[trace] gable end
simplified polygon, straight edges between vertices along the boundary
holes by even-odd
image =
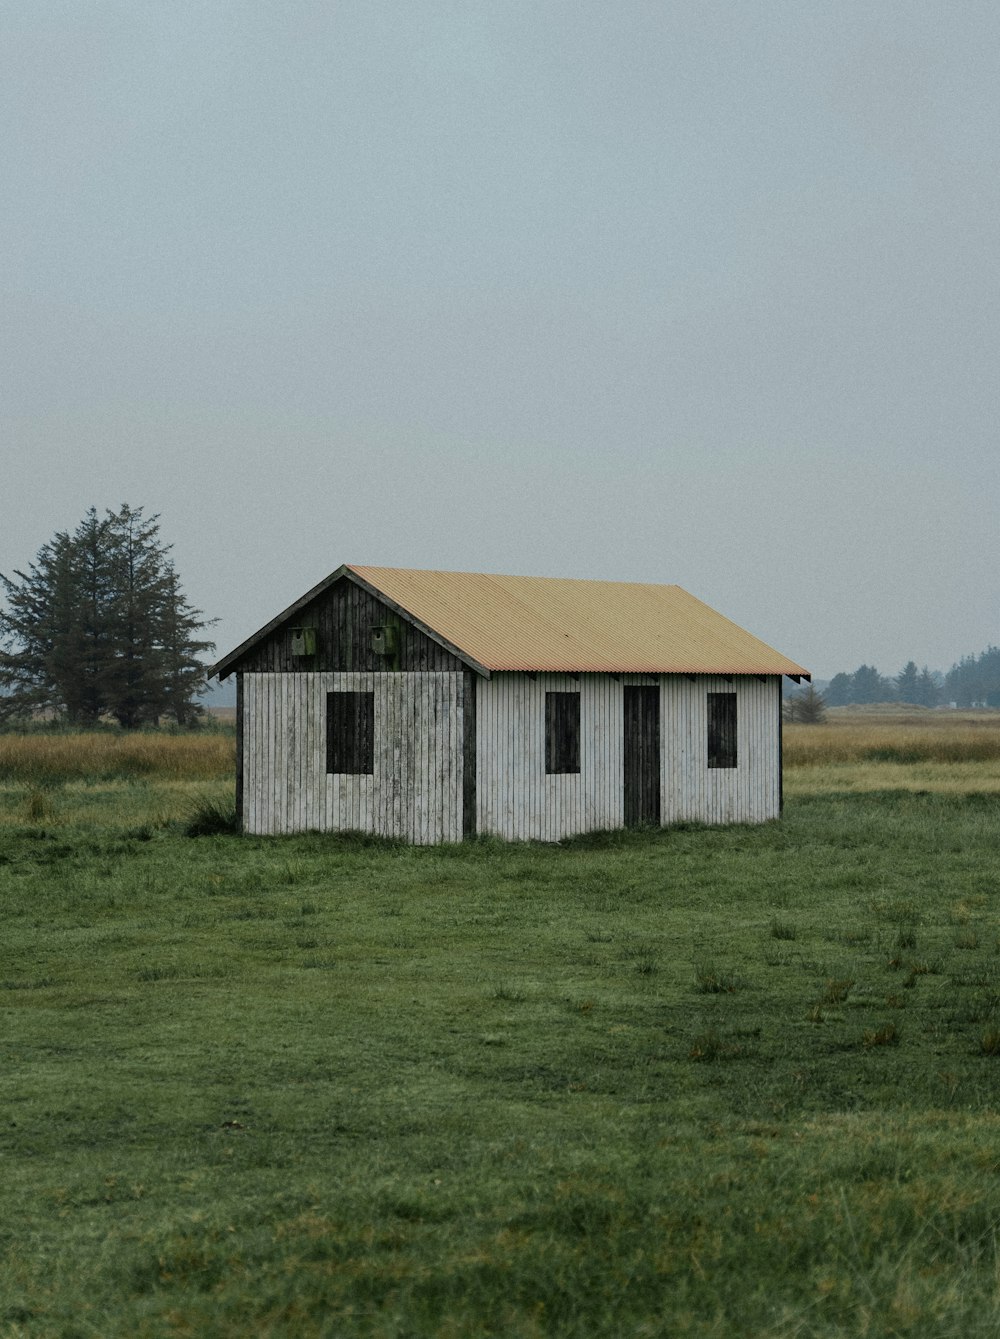
[[[213,671],[222,679],[234,672],[334,672],[355,671],[460,672],[468,668],[468,659],[446,645],[397,606],[378,595],[371,587],[343,567],[219,662]],[[316,644],[315,654],[294,654],[292,628],[315,628]],[[378,654],[372,643],[376,628],[394,628],[392,655]]]

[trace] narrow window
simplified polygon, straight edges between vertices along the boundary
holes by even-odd
[[[735,768],[737,764],[737,695],[733,693],[708,693],[708,768]]]
[[[546,774],[580,773],[580,692],[547,692],[545,705],[546,711]]]
[[[332,692],[327,695],[327,773],[373,774],[374,752],[374,692]]]

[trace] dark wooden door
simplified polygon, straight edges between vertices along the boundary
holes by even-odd
[[[626,826],[660,823],[660,723],[659,686],[624,686],[624,817]]]

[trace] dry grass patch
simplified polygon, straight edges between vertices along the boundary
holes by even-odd
[[[789,795],[805,795],[839,791],[907,790],[957,794],[975,792],[1000,793],[1000,712],[934,712],[861,713],[846,711],[831,712],[827,723],[819,726],[787,725],[783,734],[784,787]]]
[[[783,761],[787,768],[845,763],[950,764],[1000,762],[1000,712],[943,713],[928,711],[924,715],[872,716],[845,715],[831,719],[823,725],[787,725],[784,732]]]
[[[42,787],[78,781],[100,781],[150,779],[187,781],[219,779],[233,775],[235,767],[235,736],[227,732],[210,732],[173,735],[159,732],[123,733],[98,731],[60,734],[0,734],[0,780]]]

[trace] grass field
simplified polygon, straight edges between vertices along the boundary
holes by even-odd
[[[595,836],[555,848],[480,843],[428,850],[317,834],[277,839],[186,836],[181,814],[232,785],[204,762],[131,774],[77,763],[43,776],[0,735],[0,1166],[0,1336],[509,1336],[994,1336],[1000,1329],[1000,862],[996,856],[1000,799],[979,783],[989,758],[927,764],[967,768],[965,793],[894,785],[910,763],[847,757],[836,766],[880,769],[884,785],[795,794],[796,777],[829,764],[814,756],[787,769],[785,818],[762,827]]]
[[[0,828],[40,822],[62,829],[146,825],[156,828],[182,817],[200,804],[232,797],[235,760],[235,730],[218,730],[176,735],[145,732],[130,735],[109,730],[90,733],[35,732],[30,734],[0,733]]]
[[[993,793],[1000,792],[1000,712],[877,711],[839,709],[828,714],[828,722],[820,726],[786,725],[784,732],[785,793],[793,795],[895,789],[962,794],[972,789]]]

